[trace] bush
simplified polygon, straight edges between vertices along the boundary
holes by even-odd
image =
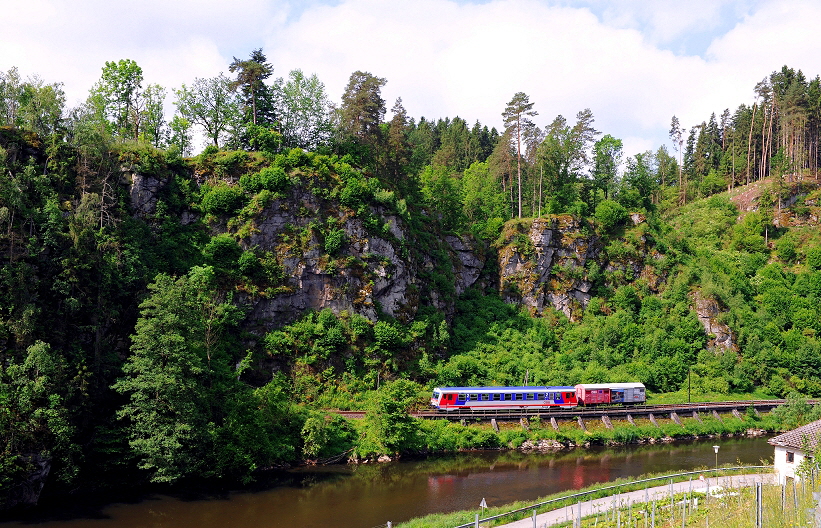
[[[332,229],[325,235],[324,248],[329,255],[336,255],[346,241],[346,232],[342,229]]]
[[[806,262],[808,267],[815,270],[821,270],[821,248],[811,248],[806,250]]]
[[[617,227],[623,224],[626,220],[628,216],[627,210],[620,203],[610,200],[604,200],[596,207],[594,216],[600,228],[601,232],[605,233],[610,232]]]
[[[262,152],[269,156],[273,156],[280,148],[282,140],[282,135],[277,132],[273,129],[257,125],[249,125],[247,129],[249,137],[249,142],[252,149]]]
[[[785,236],[776,241],[776,248],[779,258],[785,262],[790,263],[794,261],[797,255],[795,240],[791,237]]]
[[[370,197],[371,194],[367,184],[366,180],[360,177],[352,177],[346,181],[345,186],[342,190],[340,196],[340,200],[342,204],[353,209],[357,209],[360,205],[364,205]]]
[[[237,267],[237,263],[243,253],[242,249],[234,238],[227,234],[223,234],[212,238],[204,248],[203,252],[206,262],[214,267],[216,271],[225,273],[233,271]]]
[[[244,197],[243,191],[235,187],[226,185],[218,185],[207,191],[203,197],[201,202],[201,206],[204,212],[211,214],[233,214],[241,207]]]
[[[245,190],[252,193],[257,193],[263,190],[267,190],[273,192],[283,192],[288,188],[290,181],[282,167],[276,166],[264,168],[257,173],[243,175],[239,181],[240,186]]]

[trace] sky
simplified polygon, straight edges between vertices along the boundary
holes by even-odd
[[[174,112],[172,89],[201,77],[212,77],[227,70],[232,57],[247,58],[253,50],[261,47],[279,78],[296,68],[319,77],[332,101],[339,102],[351,73],[359,69],[388,80],[382,92],[388,111],[399,96],[410,117],[432,119],[457,116],[501,129],[503,109],[516,92],[525,92],[535,104],[537,126],[547,126],[559,114],[574,122],[576,113],[590,107],[598,130],[623,140],[625,154],[631,155],[669,143],[668,132],[673,114],[688,128],[741,104],[753,104],[755,84],[785,64],[813,78],[821,72],[821,43],[817,36],[817,21],[821,19],[821,0],[475,0],[332,0],[304,2],[279,0],[0,0],[4,20],[0,40],[0,71],[16,66],[24,77],[36,74],[47,82],[63,82],[69,106],[81,104],[107,60],[133,59],[143,68],[145,82],[168,87],[167,112]]]

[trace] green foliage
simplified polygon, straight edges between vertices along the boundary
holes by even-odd
[[[419,419],[410,416],[409,412],[411,408],[419,399],[420,386],[407,380],[397,380],[383,385],[379,390],[375,392],[368,407],[365,420],[365,436],[358,444],[356,450],[360,456],[369,456],[387,453],[396,453],[417,447],[419,443]]]
[[[210,240],[203,250],[205,263],[213,267],[214,271],[221,274],[230,274],[238,268],[239,260],[243,254],[243,250],[232,236],[227,234],[223,234],[214,237]],[[244,262],[245,272],[249,270],[250,261],[247,257]]]
[[[227,347],[226,334],[236,326],[241,314],[234,306],[219,299],[213,287],[213,271],[209,268],[194,268],[187,276],[177,279],[162,275],[148,289],[153,293],[141,306],[141,315],[133,337],[132,354],[123,367],[124,376],[115,383],[114,389],[129,398],[117,415],[126,422],[130,446],[138,459],[140,468],[147,471],[153,482],[173,482],[187,476],[248,476],[255,467],[275,457],[274,443],[282,440],[261,441],[265,417],[258,414],[259,406],[253,402],[251,390],[237,379]]]
[[[337,254],[345,242],[347,237],[345,230],[340,228],[336,229],[331,228],[325,235],[324,248],[327,253],[332,256]]]
[[[813,270],[821,270],[821,248],[808,248],[806,251],[806,262],[808,267]]]
[[[240,208],[245,198],[243,192],[237,187],[221,184],[219,184],[207,190],[202,198],[201,204],[202,210],[209,214],[222,215],[233,214]]]
[[[241,188],[247,192],[254,193],[258,193],[263,190],[275,192],[282,192],[286,191],[290,183],[290,181],[282,167],[276,166],[263,168],[259,173],[245,174],[240,177],[239,184]]]
[[[594,216],[601,232],[606,233],[611,232],[616,228],[622,225],[628,219],[628,212],[621,204],[612,200],[603,200],[596,208]]]
[[[6,496],[17,477],[26,476],[35,455],[47,460],[54,459],[59,480],[70,482],[77,477],[80,449],[71,409],[87,387],[87,373],[73,372],[63,357],[48,344],[39,341],[27,348],[23,362],[18,364],[11,360],[0,366],[0,471],[0,505],[5,504]]]
[[[262,152],[272,158],[279,150],[283,140],[282,134],[271,128],[252,124],[247,127],[247,133],[249,137],[249,143],[252,149]]]
[[[337,414],[321,413],[311,413],[305,421],[301,431],[303,455],[309,458],[326,458],[341,454],[353,448],[356,437],[355,429],[348,420]]]

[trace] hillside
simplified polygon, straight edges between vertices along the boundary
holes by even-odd
[[[675,393],[689,387],[693,397],[781,397],[794,392],[821,397],[821,190],[810,142],[788,150],[773,147],[774,134],[793,139],[797,131],[742,105],[721,130],[713,118],[692,133],[680,167],[664,148],[621,160],[621,141],[594,130],[592,112],[581,110],[573,126],[560,116],[520,153],[512,125],[502,133],[458,119],[410,120],[398,101],[389,123],[378,91],[386,80],[356,71],[334,119],[302,128],[248,117],[219,132],[200,154],[190,157],[190,136],[170,138],[160,115],[147,132],[144,116],[119,110],[115,72],[139,70],[134,62],[107,63],[85,106],[69,111],[36,102],[60,87],[30,82],[3,94],[0,134],[0,503],[7,507],[36,502],[40,490],[102,489],[123,482],[165,484],[226,479],[248,482],[259,469],[346,453],[365,459],[406,451],[499,445],[499,438],[434,422],[422,428],[405,411],[424,402],[432,386],[463,385],[575,384],[580,382],[641,381],[653,393]],[[787,80],[797,89],[816,89],[785,70],[771,76],[774,98]],[[353,424],[326,409],[366,409],[367,419]],[[526,112],[527,95],[519,93],[505,112]],[[253,109],[236,99],[235,117]]]

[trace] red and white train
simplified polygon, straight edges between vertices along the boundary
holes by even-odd
[[[646,392],[643,383],[607,383],[603,384],[579,384],[575,386],[533,386],[511,387],[438,387],[433,390],[431,406],[441,411],[464,410],[488,410],[570,408],[581,406],[616,405],[634,405],[646,402]]]

